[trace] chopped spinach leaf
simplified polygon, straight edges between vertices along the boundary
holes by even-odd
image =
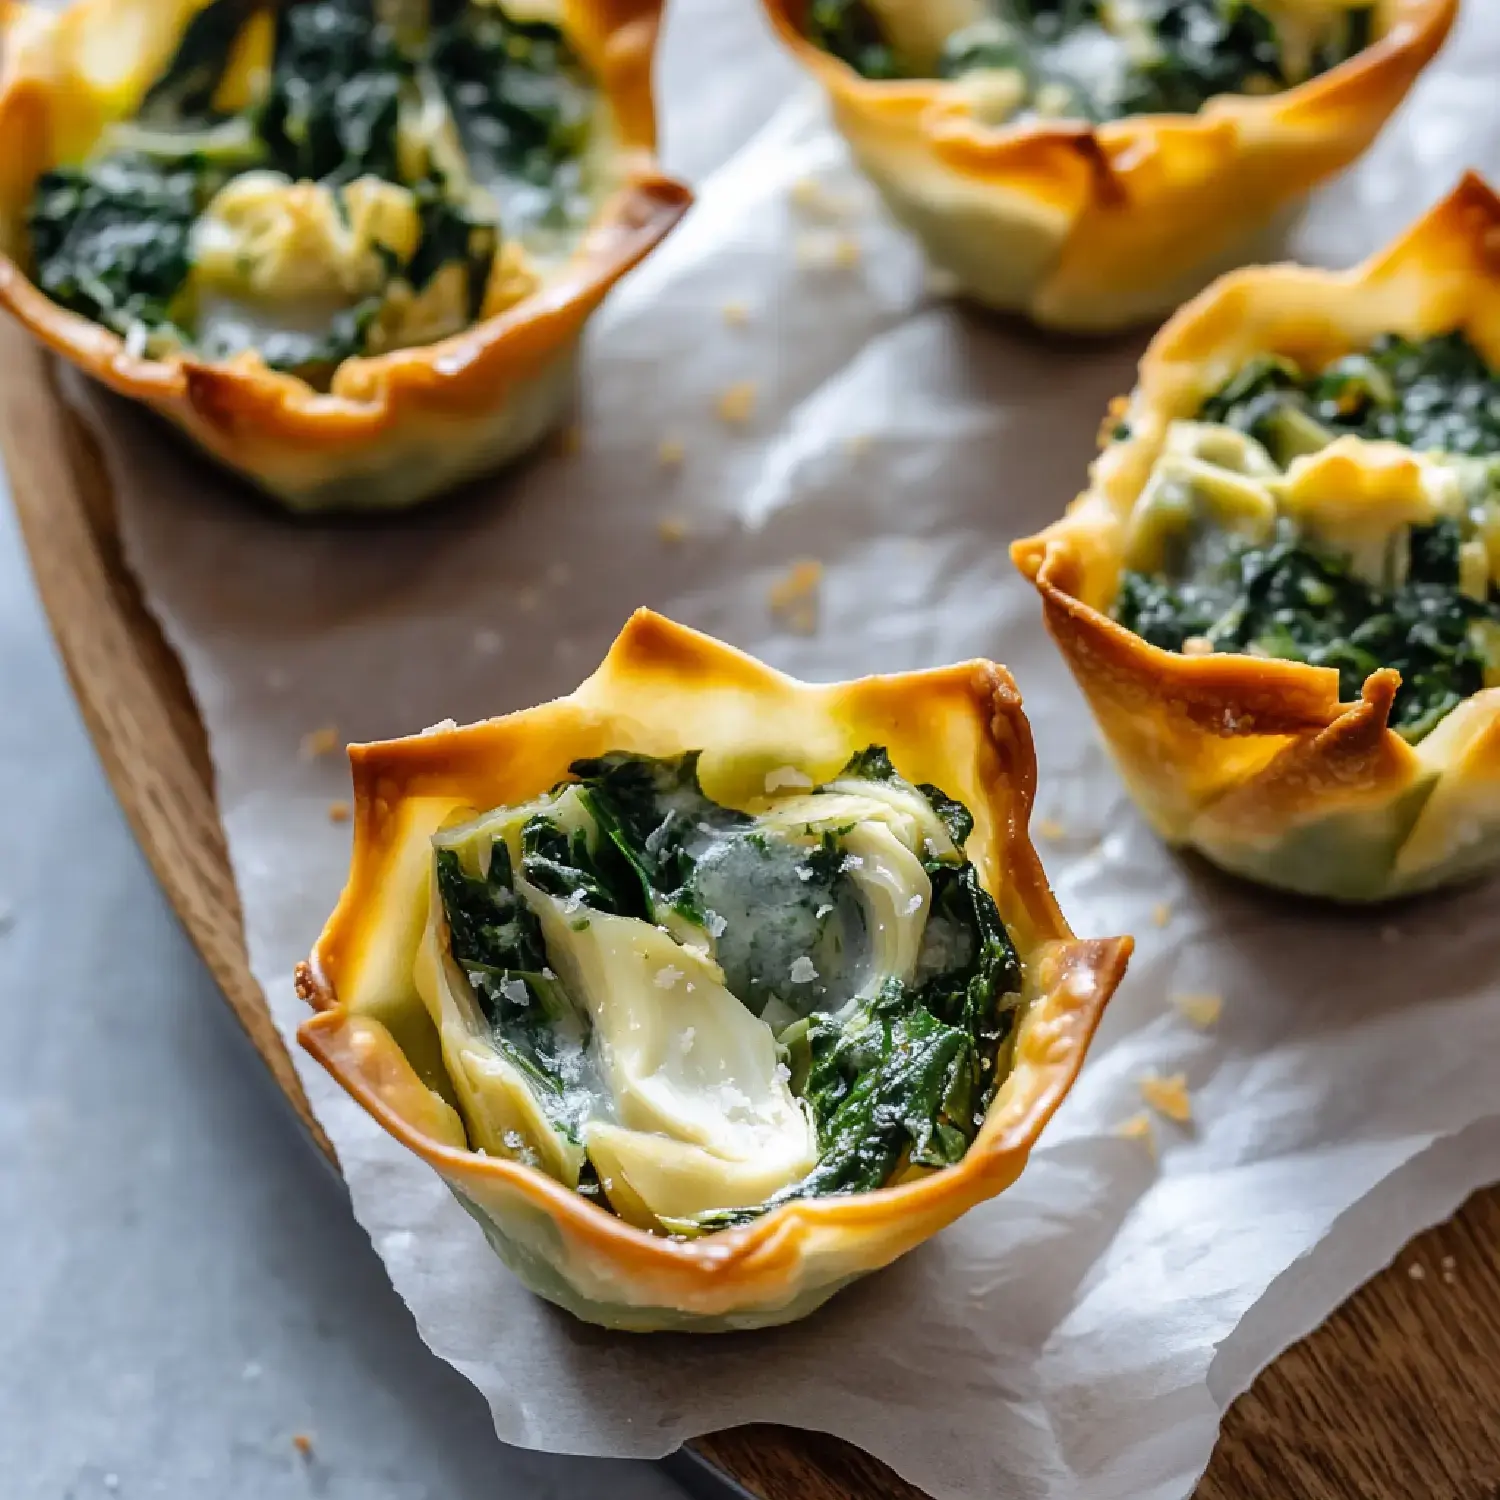
[[[1413,743],[1421,739],[1458,704],[1483,688],[1489,660],[1475,640],[1475,624],[1500,621],[1500,603],[1472,599],[1458,591],[1458,522],[1445,517],[1431,526],[1411,529],[1411,571],[1398,588],[1381,589],[1352,573],[1348,559],[1299,537],[1285,521],[1269,546],[1230,542],[1220,563],[1206,574],[1183,582],[1128,572],[1122,578],[1114,616],[1150,644],[1177,651],[1192,637],[1207,638],[1218,650],[1245,651],[1339,670],[1341,698],[1353,701],[1372,672],[1391,666],[1403,675],[1391,714],[1391,726]]]
[[[173,330],[176,302],[189,276],[191,228],[200,210],[203,193],[202,174],[192,166],[164,167],[141,158],[125,157],[105,161],[92,170],[68,169],[47,173],[41,179],[28,216],[36,280],[40,289],[59,304],[127,335],[135,324],[152,331]]]
[[[1367,350],[1349,355],[1317,373],[1305,372],[1290,360],[1268,356],[1251,362],[1204,404],[1202,420],[1227,424],[1258,438],[1277,453],[1276,422],[1289,412],[1319,425],[1331,439],[1346,434],[1398,442],[1419,451],[1435,450],[1467,456],[1500,455],[1500,378],[1461,330],[1420,341],[1386,333]]]
[[[61,304],[159,349],[194,345],[210,359],[256,348],[268,364],[325,387],[339,363],[374,348],[386,349],[399,322],[381,319],[388,293],[402,282],[418,295],[450,264],[463,267],[467,321],[479,319],[500,237],[493,201],[470,185],[494,172],[526,184],[523,198],[501,198],[501,214],[513,239],[535,221],[568,230],[588,213],[580,161],[593,119],[592,89],[559,29],[542,23],[513,23],[499,7],[462,0],[394,6],[379,0],[210,0],[186,22],[176,53],[148,91],[138,117],[106,131],[94,160],[41,178],[27,219],[36,281]],[[420,224],[415,250],[405,262],[384,253],[385,286],[333,312],[322,332],[260,331],[260,318],[212,320],[201,334],[194,327],[193,227],[232,174],[253,167],[323,184],[335,193],[357,178],[370,175],[413,192]],[[272,66],[258,98],[239,115],[216,115],[213,103],[246,23],[274,10]],[[421,130],[447,138],[433,111],[461,135],[469,160],[441,172]]]
[[[1129,31],[1121,26],[1117,9],[1101,0],[995,0],[989,16],[947,37],[936,66],[937,77],[960,78],[979,72],[1011,75],[1015,88],[1014,115],[1037,113],[1098,121],[1147,113],[1194,113],[1215,95],[1279,91],[1338,65],[1369,45],[1374,35],[1375,5],[1354,6],[1329,18],[1303,73],[1290,73],[1272,14],[1253,0],[1147,0],[1132,9]],[[817,45],[872,80],[920,76],[888,43],[875,11],[863,0],[812,0],[805,33]]]
[[[567,818],[549,816],[545,802],[520,828],[522,890],[518,890],[505,840],[492,841],[485,878],[470,875],[455,850],[438,850],[437,879],[454,961],[463,969],[491,1026],[521,1067],[547,1075],[545,1108],[576,1139],[587,1140],[577,1092],[567,1086],[580,1070],[574,1004],[548,966],[543,930],[523,891],[533,888],[580,909],[648,922],[688,920],[700,929],[734,997],[779,1032],[794,1097],[801,1098],[816,1131],[817,1165],[763,1205],[705,1215],[695,1227],[708,1230],[747,1220],[792,1197],[870,1191],[908,1167],[943,1167],[963,1158],[1004,1074],[1004,1051],[1020,1003],[1022,968],[996,907],[972,864],[925,859],[931,895],[910,976],[872,973],[863,899],[843,842],[849,829],[788,831],[712,800],[701,788],[696,752],[665,759],[617,752],[576,763],[553,797],[571,799]],[[850,780],[906,785],[883,747],[872,746],[849,761],[835,790],[848,794]],[[921,789],[961,844],[974,823],[968,810],[933,787]]]
[[[266,5],[266,0],[211,0],[187,22],[179,46],[166,69],[147,91],[138,118],[144,122],[159,121],[176,125],[206,119],[211,113],[212,100],[225,75],[236,41],[247,22]]]

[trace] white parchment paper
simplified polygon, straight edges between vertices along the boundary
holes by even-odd
[[[751,0],[689,0],[673,18],[664,67],[670,163],[707,177],[689,222],[613,297],[592,336],[581,445],[423,515],[375,524],[293,525],[268,512],[117,404],[83,394],[118,482],[128,555],[187,671],[207,722],[254,970],[288,1039],[303,1015],[289,978],[338,896],[349,837],[326,810],[348,790],[341,758],[299,759],[301,737],[326,724],[357,740],[505,711],[569,690],[592,668],[631,609],[645,602],[813,679],[992,655],[1016,672],[1038,735],[1044,858],[1080,934],[1137,933],[1140,950],[1073,1095],[1017,1187],[797,1327],[716,1338],[606,1336],[534,1300],[503,1268],[434,1176],[390,1141],[293,1046],[311,1101],[337,1147],[356,1210],[432,1348],[482,1388],[506,1441],[559,1451],[657,1457],[704,1430],[761,1420],[827,1429],[859,1444],[941,1499],[1180,1500],[1207,1462],[1222,1411],[1260,1367],[1477,1184],[1499,1177],[1500,936],[1492,887],[1365,918],[1285,903],[1174,858],[1147,833],[1123,795],[1005,544],[1049,521],[1080,486],[1106,399],[1128,388],[1142,341],[1058,344],[933,298],[913,247],[880,216],[813,97],[769,40]],[[1318,198],[1296,242],[1304,259],[1344,264],[1375,248],[1472,166],[1500,170],[1500,14],[1483,0],[1367,162]],[[1193,1095],[1192,1127],[1160,1126],[1160,1158],[1113,1130],[1140,1109],[1139,1078],[1182,1070]],[[768,609],[768,591],[798,557],[824,565],[816,631],[801,633]],[[1173,996],[1205,990],[1225,997],[1220,1024],[1198,1032],[1173,1009]],[[754,381],[751,419],[733,426],[714,413],[719,392]],[[831,217],[795,202],[789,185],[810,176],[846,206]],[[860,246],[854,265],[834,262],[839,234]],[[684,445],[680,467],[660,462],[663,439]],[[657,532],[666,517],[687,530],[675,543]]]

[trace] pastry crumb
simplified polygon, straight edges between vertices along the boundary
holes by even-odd
[[[750,310],[747,304],[742,300],[734,299],[723,304],[722,313],[724,322],[731,327],[744,327],[750,322]]]
[[[292,1440],[292,1445],[303,1458],[310,1458],[313,1453],[314,1445],[311,1435],[305,1432],[300,1432],[293,1435]]]
[[[1180,1072],[1169,1076],[1147,1075],[1139,1080],[1139,1090],[1147,1105],[1165,1117],[1179,1124],[1189,1124],[1192,1119],[1192,1108],[1186,1085],[1185,1075]]]
[[[1165,928],[1171,920],[1174,910],[1169,902],[1159,902],[1154,907],[1152,913],[1152,921],[1158,929]]]
[[[1181,994],[1174,999],[1174,1006],[1188,1022],[1199,1030],[1208,1030],[1216,1024],[1222,1012],[1223,1001],[1221,996],[1211,993]]]
[[[335,752],[339,747],[339,735],[336,726],[331,724],[308,732],[301,739],[299,750],[300,757],[305,760],[317,759]]]
[[[1184,640],[1180,649],[1183,656],[1192,657],[1199,657],[1214,654],[1215,650],[1214,643],[1206,636],[1191,636]]]
[[[793,181],[788,190],[789,196],[794,206],[805,213],[829,218],[840,218],[847,214],[852,206],[850,199],[846,196],[832,192],[821,182],[812,176],[803,176]]]
[[[677,467],[685,460],[685,443],[678,437],[663,437],[658,446],[658,459],[663,467]]]
[[[688,524],[683,518],[676,516],[664,516],[657,523],[658,535],[663,542],[670,544],[681,543],[689,534]]]
[[[1037,831],[1041,837],[1051,842],[1055,842],[1065,839],[1067,835],[1067,830],[1061,822],[1053,818],[1041,818],[1037,824]]]
[[[1452,1271],[1456,1265],[1455,1257],[1451,1255],[1443,1255],[1440,1260],[1440,1268],[1444,1271]]]
[[[852,458],[858,458],[870,449],[873,439],[869,433],[857,433],[846,438],[844,442],[845,451]]]
[[[335,800],[328,805],[327,814],[329,821],[336,824],[341,824],[349,821],[352,814],[350,803],[344,800]]]
[[[1419,1262],[1412,1262],[1407,1269],[1407,1274],[1410,1279],[1415,1282],[1421,1282],[1425,1280],[1427,1275],[1426,1268]]]
[[[795,250],[797,265],[806,268],[837,269],[848,270],[859,264],[862,254],[859,242],[852,236],[845,233],[805,232],[797,236]]]
[[[1114,1128],[1113,1134],[1120,1138],[1143,1141],[1154,1158],[1157,1153],[1154,1130],[1150,1117],[1144,1110],[1122,1122]]]
[[[809,635],[815,633],[819,619],[821,586],[824,571],[822,563],[814,559],[804,558],[793,562],[785,574],[774,582],[768,594],[768,602],[772,615],[784,621],[795,633]]]
[[[733,384],[723,390],[718,397],[716,408],[719,417],[725,422],[738,425],[748,422],[753,414],[757,395],[757,386],[753,380],[744,380]]]

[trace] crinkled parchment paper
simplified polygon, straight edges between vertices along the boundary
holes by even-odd
[[[1141,342],[1052,343],[934,298],[911,245],[882,219],[812,97],[769,41],[749,0],[695,0],[674,16],[665,69],[671,163],[703,177],[700,207],[611,301],[593,333],[580,443],[425,515],[374,524],[293,525],[268,512],[118,405],[85,395],[119,484],[129,556],[187,669],[209,729],[253,966],[288,1041],[303,1014],[289,980],[341,889],[349,834],[327,811],[348,789],[341,757],[299,758],[302,736],[328,724],[354,740],[507,711],[571,689],[592,668],[631,609],[646,603],[815,680],[991,655],[1018,676],[1040,745],[1039,841],[1070,920],[1081,934],[1136,933],[1140,950],[1073,1095],[1016,1188],[796,1328],[711,1339],[611,1336],[577,1324],[524,1292],[429,1170],[392,1143],[293,1047],[310,1097],[337,1148],[357,1212],[430,1345],[481,1387],[508,1442],[577,1453],[657,1456],[704,1430],[759,1420],[822,1428],[858,1443],[937,1496],[1178,1500],[1207,1462],[1222,1411],[1259,1368],[1477,1184],[1500,1176],[1493,1058],[1500,1053],[1500,937],[1490,888],[1366,918],[1291,905],[1179,861],[1157,845],[1128,805],[1005,546],[1053,517],[1080,486],[1106,399],[1128,387]],[[1360,170],[1321,195],[1298,235],[1303,258],[1345,264],[1377,246],[1474,165],[1500,171],[1500,13],[1470,4],[1459,37]],[[1192,1097],[1192,1126],[1157,1125],[1160,1157],[1115,1130],[1141,1109],[1141,1076],[1181,1072]],[[806,600],[775,616],[767,598],[798,558],[822,564],[813,631]],[[1174,996],[1221,994],[1219,1022],[1199,1031],[1174,1007]],[[747,420],[724,421],[716,399],[742,381]],[[788,190],[810,176],[821,202]]]

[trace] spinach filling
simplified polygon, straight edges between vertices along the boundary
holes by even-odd
[[[1342,699],[1353,701],[1371,673],[1390,666],[1402,674],[1390,725],[1415,744],[1465,699],[1495,683],[1500,667],[1500,592],[1492,575],[1491,548],[1500,528],[1500,379],[1460,332],[1417,342],[1390,335],[1320,371],[1306,371],[1284,358],[1252,361],[1203,405],[1199,420],[1231,429],[1262,445],[1271,462],[1284,467],[1343,436],[1395,441],[1432,456],[1448,473],[1453,512],[1395,529],[1377,578],[1350,555],[1280,514],[1269,537],[1203,530],[1180,537],[1167,568],[1124,572],[1114,607],[1115,618],[1153,645],[1173,651],[1239,651],[1338,669]]]
[[[136,353],[191,349],[215,359],[254,347],[268,365],[324,385],[342,360],[402,343],[388,316],[393,288],[402,288],[405,302],[421,296],[448,266],[460,268],[459,313],[418,341],[452,332],[479,317],[502,229],[531,248],[550,250],[587,218],[589,185],[582,162],[591,137],[592,93],[562,34],[548,25],[512,22],[499,7],[454,0],[409,7],[389,0],[212,0],[188,23],[173,60],[147,92],[136,119],[107,133],[93,159],[43,174],[27,218],[35,282],[56,302],[123,335]],[[375,270],[364,284],[286,325],[275,316],[216,322],[202,314],[206,290],[195,236],[220,192],[250,170],[325,187],[346,229],[352,220],[346,190],[358,180],[375,178],[410,192],[417,228],[402,253],[374,240]],[[274,11],[271,66],[253,101],[234,114],[214,107],[238,46]]]
[[[946,37],[934,66],[915,67],[891,44],[865,0],[812,0],[806,34],[816,44],[872,80],[928,76],[988,79],[986,115],[1064,117],[1097,122],[1145,113],[1194,113],[1215,95],[1280,92],[1332,68],[1367,47],[1374,38],[1375,5],[1353,6],[1328,19],[1310,46],[1287,47],[1269,10],[1248,0],[1147,0],[1130,8],[1108,0],[992,0],[989,16]]]
[[[556,977],[567,963],[546,944],[528,889],[556,898],[579,934],[604,912],[666,931],[685,949],[711,952],[730,994],[774,1033],[778,1070],[816,1133],[816,1165],[761,1203],[703,1214],[679,1228],[695,1233],[742,1223],[791,1198],[864,1192],[887,1184],[909,1167],[942,1168],[963,1158],[1005,1073],[1008,1041],[1020,1009],[1021,965],[996,906],[961,849],[973,826],[968,810],[933,787],[913,787],[898,777],[884,749],[871,746],[830,783],[797,794],[788,824],[771,797],[768,812],[749,814],[714,802],[699,786],[697,753],[664,760],[618,752],[584,762],[521,825],[518,839],[486,834],[487,870],[439,843],[436,880],[452,956],[469,981],[494,1044],[534,1082],[541,1107],[569,1140],[586,1142],[589,1117],[608,1117],[587,1009]],[[862,861],[845,847],[854,825],[827,827],[818,812],[871,789],[916,811],[932,831],[914,852],[931,889],[913,965],[904,976],[882,972],[878,923],[860,885]],[[600,1198],[597,1173],[585,1166],[579,1189]]]

